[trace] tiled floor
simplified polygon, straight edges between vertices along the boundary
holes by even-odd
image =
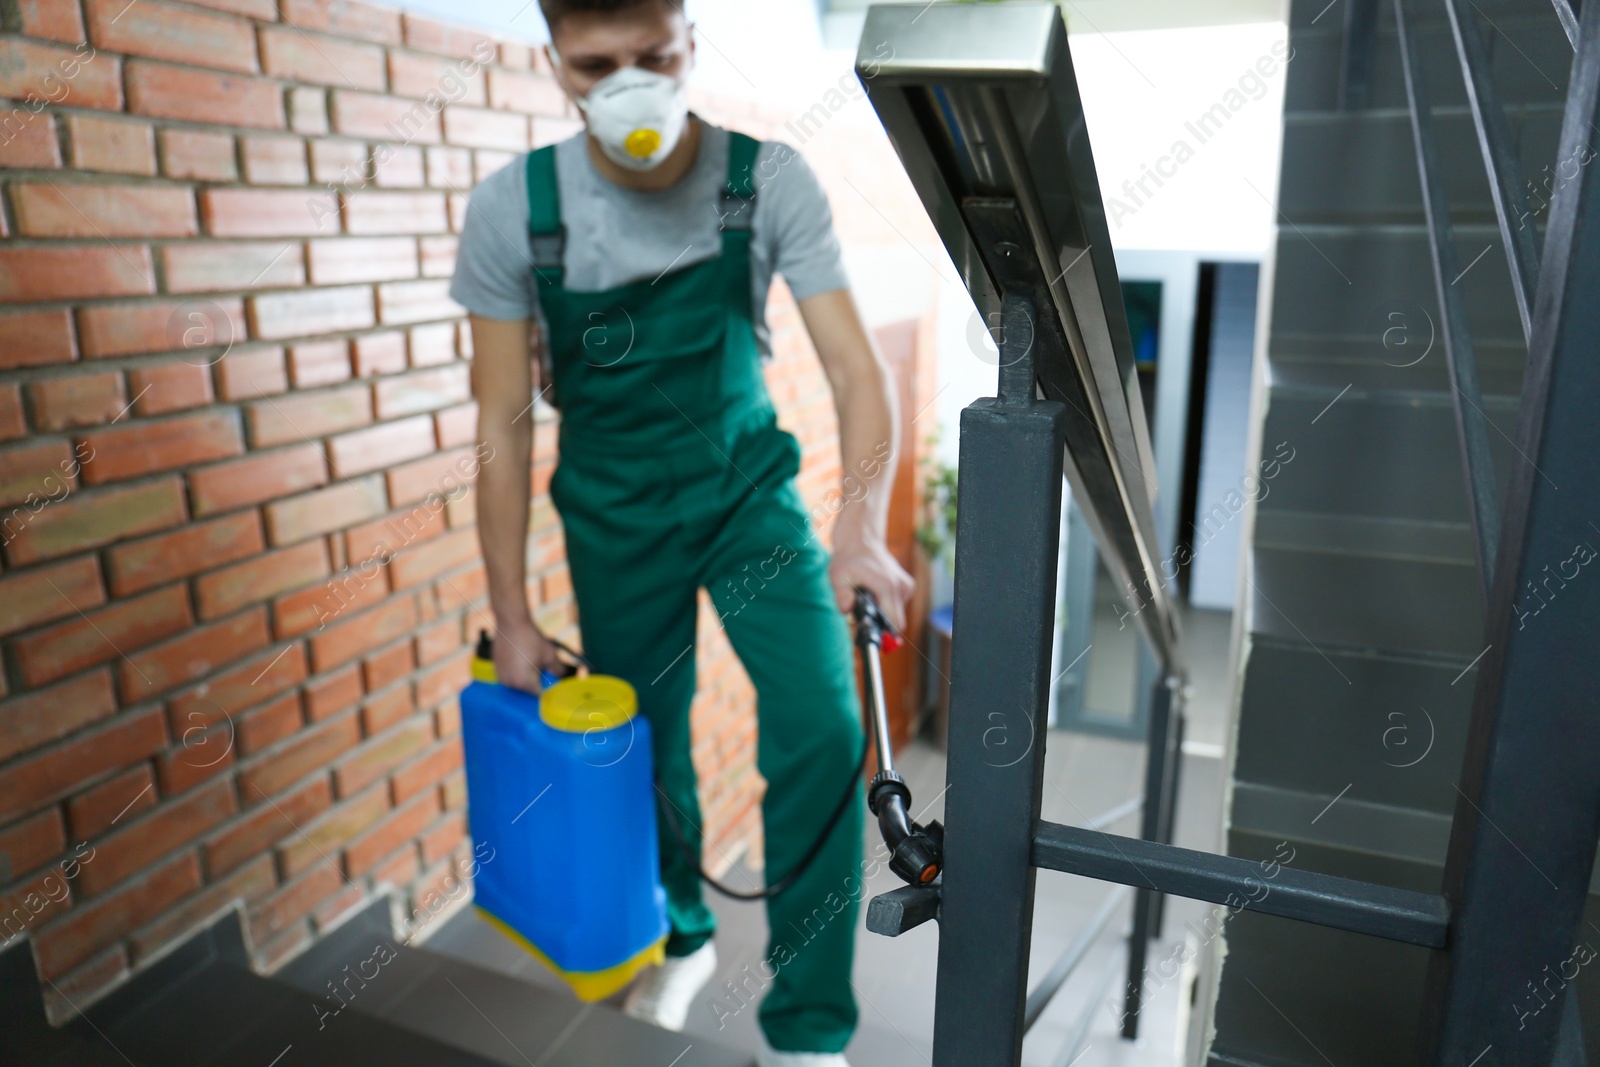
[[[1123,909],[1029,1034],[1024,1050],[1023,1067],[1064,1067],[1056,1055],[1105,976],[1110,988],[1095,1011],[1077,1067],[1175,1067],[1182,1062],[1188,981],[1179,978],[1151,988],[1138,1042],[1123,1042],[1118,1035],[1127,909]],[[859,930],[854,980],[862,1021],[848,1054],[857,1067],[926,1067],[930,1064],[938,930],[931,923],[893,940]],[[1184,762],[1176,837],[1186,847],[1215,850],[1219,842],[1220,759],[1227,709],[1227,615],[1200,612],[1186,618],[1193,689],[1189,706],[1191,744]],[[1143,745],[1056,731],[1048,737],[1044,818],[1079,825],[1135,795],[1142,788]],[[688,1032],[754,1051],[760,1046],[754,1009],[732,1014],[712,1009],[722,983],[762,957],[767,939],[761,905],[728,900],[713,893],[708,897],[719,918],[719,973],[691,1011]],[[1029,983],[1039,980],[1113,889],[1105,884],[1052,872],[1039,872]],[[466,910],[430,939],[429,947],[547,984],[555,982],[533,961]],[[919,805],[939,796],[944,784],[943,753],[920,741],[899,758]],[[1169,899],[1164,939],[1151,947],[1151,961],[1172,956],[1188,929],[1198,929],[1206,905]],[[897,880],[885,868],[870,886],[869,895],[896,887]],[[1130,816],[1115,829],[1132,834],[1137,821]],[[942,805],[940,797],[921,818],[938,817]],[[737,884],[740,871],[727,876]]]

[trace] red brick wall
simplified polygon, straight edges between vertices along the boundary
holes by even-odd
[[[487,600],[473,522],[475,411],[467,396],[468,334],[446,291],[467,191],[519,151],[577,128],[561,95],[528,48],[350,0],[0,0],[0,238],[0,883],[0,943],[25,930],[56,1016],[68,998],[82,1006],[240,899],[262,967],[288,959],[386,883],[400,889],[418,926],[462,903],[456,870],[467,857],[457,697]],[[707,612],[694,728],[714,864],[755,841],[759,795],[750,685]],[[771,311],[778,355],[769,376],[786,424],[806,443],[805,496],[820,502],[840,476],[829,392],[781,285]],[[540,422],[529,584],[546,628],[576,635],[558,523],[546,495],[555,427]],[[758,135],[782,134],[780,118],[702,96],[701,111]]]

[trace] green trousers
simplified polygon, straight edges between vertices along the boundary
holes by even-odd
[[[585,651],[597,671],[622,677],[634,685],[653,732],[655,766],[661,790],[696,855],[702,840],[689,714],[696,687],[695,655],[698,588],[708,589],[730,641],[757,690],[758,768],[768,784],[762,806],[767,882],[787,875],[817,837],[861,755],[863,739],[851,641],[827,580],[827,554],[816,541],[792,478],[799,467],[799,444],[767,419],[755,416],[726,451],[703,448],[600,460],[565,442],[551,491],[564,523]],[[861,863],[864,800],[859,792],[807,873],[766,905],[770,935],[767,955],[741,970],[716,975],[713,1012],[724,1021],[760,997],[759,1020],[771,1046],[782,1051],[841,1052],[858,1022],[850,976],[863,881]],[[700,879],[661,820],[660,849],[671,927],[667,953],[686,956],[711,938],[716,922],[703,900]]]

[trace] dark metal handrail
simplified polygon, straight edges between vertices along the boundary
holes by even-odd
[[[1576,52],[1579,44],[1579,21],[1572,4],[1572,0],[1552,0],[1556,13],[1569,42]]]
[[[1066,406],[1064,471],[1108,569],[1132,607],[1131,617],[1149,642],[1164,675],[1183,678],[1177,616],[1154,521],[1154,460],[1110,234],[1087,134],[1081,127],[1036,123],[1040,107],[1081,113],[1064,25],[1055,5],[1010,3],[982,7],[884,4],[870,8],[857,67],[872,103],[990,333],[1013,337],[1014,324],[1027,332],[1012,353],[1025,353],[1029,381],[1022,391]],[[1004,294],[1025,299],[1009,324],[1002,307]],[[1022,369],[1023,355],[1001,358],[1001,376]],[[952,65],[952,48],[963,55]]]
[[[1443,0],[1452,27],[1466,91],[1470,103],[1509,266],[1513,290],[1526,341],[1531,338],[1533,308],[1541,250],[1537,227],[1533,222],[1513,140],[1506,122],[1505,110],[1492,73],[1487,50],[1475,15],[1462,6],[1469,0]]]
[[[1441,318],[1442,337],[1452,391],[1483,594],[1487,600],[1499,537],[1500,509],[1496,479],[1464,295],[1457,283],[1462,275],[1443,187],[1429,98],[1418,45],[1409,12],[1411,0],[1394,0],[1394,9],[1415,144],[1417,164]],[[1487,159],[1503,145],[1491,150],[1486,140],[1484,152]]]
[[[1374,0],[1354,0],[1346,5],[1344,15],[1344,47],[1342,52],[1336,105],[1340,111],[1362,110],[1368,106],[1376,50],[1374,46],[1377,35],[1379,19],[1379,4]]]

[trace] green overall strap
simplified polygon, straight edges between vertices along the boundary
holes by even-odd
[[[727,177],[719,212],[723,257],[729,261],[729,269],[725,274],[729,307],[738,311],[747,322],[753,320],[749,262],[750,238],[756,200],[754,166],[761,142],[741,133],[729,130],[729,153]]]
[[[566,230],[561,218],[561,207],[554,144],[529,152],[526,162],[526,180],[529,210],[529,237],[532,266],[541,287],[562,288],[564,281],[564,254]]]
[[[730,235],[743,235],[742,239],[747,241],[754,209],[756,193],[754,175],[754,165],[760,145],[758,141],[741,133],[729,131],[728,169],[719,217],[726,251]]]

